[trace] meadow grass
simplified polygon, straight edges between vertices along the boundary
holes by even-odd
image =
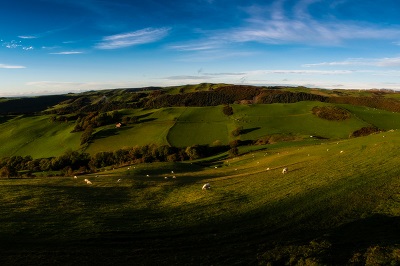
[[[171,145],[181,147],[190,146],[196,144],[211,144],[218,140],[222,144],[228,144],[230,138],[229,125],[232,124],[232,120],[222,113],[222,106],[216,106],[212,107],[196,107],[186,108],[184,112],[180,115],[175,124],[168,133],[168,141]]]
[[[311,109],[315,106],[327,105],[326,104],[314,102],[301,102],[292,104],[285,104],[245,105],[233,105],[234,109],[234,114],[232,117],[236,120],[236,124],[250,131],[240,137],[244,140],[251,139],[257,139],[266,135],[281,134],[288,134],[304,136],[308,136],[312,135],[327,138],[347,138],[350,133],[364,126],[369,125],[365,122],[360,120],[355,117],[344,121],[330,121],[318,118],[311,113]]]
[[[270,149],[245,153],[237,157],[211,162],[154,163],[128,166],[79,177],[75,179],[71,177],[0,180],[0,235],[3,240],[3,260],[14,259],[21,262],[40,258],[48,262],[56,261],[59,257],[73,261],[105,262],[109,260],[123,264],[187,264],[191,265],[208,264],[220,265],[265,263],[270,257],[268,251],[280,246],[305,244],[314,239],[325,239],[333,245],[329,250],[334,257],[318,258],[327,263],[345,264],[355,252],[362,251],[372,245],[391,245],[399,243],[398,235],[392,233],[399,225],[400,205],[399,196],[400,178],[398,147],[400,132],[394,131],[354,139],[320,143],[316,145],[291,147],[279,146]],[[201,190],[202,185],[207,182],[211,184],[211,190]],[[289,167],[288,174],[282,174],[282,167]],[[84,182],[84,178],[91,180],[94,184],[90,186]],[[349,225],[353,232],[344,234],[348,229]]]
[[[0,124],[0,140],[2,144],[0,147],[0,156],[25,155],[30,155],[34,158],[44,158],[54,156],[58,156],[68,150],[79,150],[80,134],[69,133],[74,129],[74,124],[70,122],[60,122],[50,123],[50,116],[19,116],[4,123]]]
[[[328,104],[317,102],[300,102],[291,104],[283,104],[233,105],[234,114],[230,116],[223,115],[222,106],[204,107],[170,107],[151,110],[135,109],[120,110],[123,116],[139,116],[139,122],[118,129],[113,125],[104,126],[96,129],[92,140],[85,151],[94,154],[101,151],[112,151],[122,148],[148,144],[169,145],[183,147],[198,144],[205,144],[212,145],[216,143],[224,145],[235,139],[246,140],[254,140],[273,135],[290,135],[297,139],[304,139],[314,136],[331,139],[346,139],[352,132],[366,126],[374,125],[381,129],[387,130],[398,128],[400,124],[399,114],[370,108],[342,105],[353,113],[350,119],[343,121],[328,121],[312,115],[311,110],[314,106]],[[69,150],[77,150],[81,149],[80,142],[81,132],[71,133],[74,127],[74,122],[50,122],[50,116],[45,115],[41,116],[13,116],[0,118],[0,140],[4,143],[0,147],[0,157],[16,155],[30,155],[36,158],[58,156]],[[243,128],[241,136],[236,137],[232,136],[232,131],[239,127]]]

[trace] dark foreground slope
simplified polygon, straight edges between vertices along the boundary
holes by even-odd
[[[236,158],[220,161],[184,163],[157,163],[137,165],[79,177],[20,179],[0,179],[0,223],[1,251],[0,262],[5,265],[258,265],[398,265],[400,236],[399,164],[398,147],[400,134],[396,131],[336,142],[327,142],[317,145],[289,148],[273,145],[266,151],[244,154]],[[200,190],[205,182],[211,183],[211,190]],[[288,174],[282,174],[282,167],[289,167]],[[85,177],[91,181],[91,186],[84,182]]]

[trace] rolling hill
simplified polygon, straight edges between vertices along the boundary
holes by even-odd
[[[32,263],[39,264],[58,263],[140,265],[197,265],[202,264],[225,265],[230,264],[255,265],[396,265],[400,262],[399,252],[400,206],[399,189],[400,185],[398,147],[400,136],[398,130],[360,138],[295,147],[284,147],[273,143],[268,150],[242,154],[238,157],[224,160],[141,164],[73,178],[71,177],[0,180],[0,208],[1,261],[3,265]],[[202,184],[211,183],[211,190],[201,190]],[[288,174],[282,174],[282,167],[289,167]],[[89,186],[84,182],[85,177],[94,183]]]
[[[354,131],[367,126],[374,126],[383,130],[399,128],[397,105],[395,92],[379,93],[375,91],[367,92],[354,92],[299,88],[271,88],[245,87],[222,84],[200,84],[163,88],[123,89],[90,92],[60,96],[52,96],[29,98],[12,99],[0,101],[0,140],[3,144],[0,148],[0,157],[15,156],[31,156],[35,158],[44,158],[58,156],[70,150],[84,151],[93,154],[104,151],[112,151],[123,148],[151,144],[185,147],[197,144],[208,145],[228,145],[232,140],[253,141],[277,134],[292,135],[296,140],[314,136],[330,139],[346,139]],[[97,113],[102,114],[115,112],[119,115],[113,121],[96,125],[91,140],[87,145],[81,146],[80,141],[83,130],[76,130],[78,120],[89,114]],[[313,106],[338,106],[351,112],[351,118],[343,121],[331,121],[319,118],[312,114]],[[114,124],[134,116],[137,120],[132,123],[124,123],[122,128],[116,128]],[[223,103],[231,105],[234,114],[229,116],[223,114]],[[203,98],[201,102],[206,106],[185,106],[190,102],[196,105],[195,99]],[[154,102],[166,106],[156,109],[145,107]],[[233,136],[231,132],[238,128],[242,129],[240,136]],[[376,105],[378,99],[381,108],[365,106],[372,103]],[[15,109],[19,104],[27,107],[21,109],[19,113]],[[266,104],[253,102],[266,100],[273,103]],[[356,99],[362,99],[360,103],[365,105],[358,107]],[[168,95],[175,97],[171,100]],[[164,103],[159,99],[165,99]]]
[[[400,140],[400,103],[398,93],[391,91],[356,91],[311,89],[300,87],[257,87],[222,84],[199,84],[164,88],[148,88],[96,91],[39,99],[1,99],[0,104],[0,232],[0,265],[7,265],[256,265],[400,265],[400,178],[398,147]],[[24,109],[10,108],[16,102],[29,104]],[[210,190],[201,190],[204,183],[212,185]],[[287,174],[282,173],[283,167],[290,169]],[[89,142],[81,141],[86,133]]]

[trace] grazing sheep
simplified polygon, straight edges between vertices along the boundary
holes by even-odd
[[[177,176],[172,176],[173,179],[177,178],[175,177]]]
[[[343,153],[345,151],[341,150],[340,153]]]
[[[118,179],[117,182],[121,182],[122,179]]]
[[[93,183],[90,181],[85,182],[89,185],[91,185]]]
[[[147,177],[149,177],[148,173],[146,176]]]
[[[172,175],[174,172],[175,171],[171,171]]]
[[[288,168],[287,167],[283,168],[282,173],[282,174],[286,174],[288,172]]]
[[[74,176],[74,179],[77,179],[77,176]]]
[[[84,179],[85,183],[86,182],[90,181],[88,179]]]
[[[164,179],[168,179],[167,175],[166,177],[165,175]]]
[[[211,189],[211,187],[209,183],[207,183],[203,185],[202,190],[207,190]]]
[[[267,170],[268,171],[271,169],[268,167]]]

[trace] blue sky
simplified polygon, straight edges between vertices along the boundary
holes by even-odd
[[[262,1],[228,0],[177,0],[173,1],[155,0],[1,0],[0,8],[0,96],[61,93],[113,88],[194,84],[203,82],[263,85],[283,85],[349,89],[366,89],[377,88],[400,89],[400,0],[266,0]]]

